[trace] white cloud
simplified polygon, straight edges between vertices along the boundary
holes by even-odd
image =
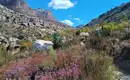
[[[57,10],[58,9],[67,9],[73,7],[74,7],[74,6],[77,2],[77,1],[74,3],[69,0],[51,0],[51,1],[48,5],[48,7],[52,7],[52,8]]]
[[[74,18],[74,20],[79,21],[81,19],[79,18]]]
[[[68,17],[72,17],[72,15],[68,15]]]
[[[72,26],[74,23],[69,20],[66,19],[62,21],[61,22],[66,24]]]

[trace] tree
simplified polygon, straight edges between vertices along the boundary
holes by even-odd
[[[89,27],[85,27],[81,30],[84,32],[91,32],[91,29]]]
[[[123,20],[122,22],[124,27],[129,29],[127,30],[129,30],[130,26],[128,16],[126,15]]]
[[[100,26],[103,31],[104,29],[104,25],[108,24],[106,23],[108,22],[103,22],[98,25]]]
[[[117,25],[116,30],[123,30],[123,28],[124,28],[122,23],[121,23]]]
[[[129,25],[128,21],[123,21],[122,24],[124,28],[128,28],[129,31],[128,25],[129,27]]]
[[[53,37],[54,49],[57,49],[61,47],[62,45],[62,40],[61,36],[57,33],[55,33],[54,32]]]
[[[115,30],[116,26],[115,28],[115,22],[111,22],[104,25],[104,27],[105,30],[111,31]]]

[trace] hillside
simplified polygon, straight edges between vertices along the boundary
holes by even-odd
[[[8,45],[9,45],[10,39],[14,38],[16,41],[17,39],[24,40],[33,40],[37,39],[42,38],[47,34],[52,34],[56,31],[58,30],[62,30],[69,27],[69,26],[66,25],[62,23],[50,20],[45,19],[47,20],[40,19],[37,17],[28,16],[14,11],[7,8],[1,5],[0,6],[0,43],[6,42],[7,44]]]
[[[0,0],[0,4],[8,8],[9,9],[14,10],[16,12],[20,13],[24,15],[26,15],[30,17],[34,17],[38,19],[34,19],[37,21],[38,20],[42,20],[42,22],[45,22],[43,23],[48,24],[49,27],[53,27],[51,26],[53,25],[61,27],[70,27],[67,25],[57,21],[53,15],[53,13],[49,10],[44,10],[40,8],[37,10],[35,10],[28,6],[28,5],[25,0]]]
[[[112,9],[107,12],[100,15],[99,17],[92,20],[90,20],[92,21],[88,23],[87,26],[91,26],[90,27],[95,25],[98,24],[99,24],[103,22],[118,22],[118,23],[126,19],[126,18],[130,19],[130,2],[126,3],[125,3]]]
[[[13,10],[26,15],[33,16],[44,19],[48,19],[51,20],[56,21],[56,20],[53,15],[51,11],[39,9],[37,10],[35,10],[28,6],[28,4],[24,1],[26,0],[1,0],[0,3],[1,4],[6,7]]]
[[[49,6],[53,9],[65,9],[65,12],[61,13],[61,10],[57,10],[61,14],[56,14],[57,17],[61,19],[65,19],[64,21],[58,22],[50,10],[45,10],[41,8],[35,10],[28,6],[25,0],[0,0],[0,80],[130,80],[130,24],[127,19],[130,19],[130,2],[117,7],[101,15],[87,24],[88,27],[84,27],[85,25],[81,24],[72,28],[69,26],[62,23],[61,22],[70,24],[75,25],[76,22],[78,24],[85,21],[81,19],[80,14],[76,13],[79,17],[68,15],[67,12],[68,7],[66,5],[70,5],[69,7],[71,8],[77,4],[77,2],[73,3],[69,0],[51,0],[50,4],[57,6]],[[43,0],[39,3],[44,3],[48,4],[48,1]],[[85,15],[81,14],[85,17],[86,13],[84,11]],[[63,13],[67,14],[66,17]],[[98,1],[94,3],[97,4]],[[96,7],[98,6],[93,5]],[[83,0],[81,1],[87,1]],[[96,10],[95,13],[96,15]],[[86,2],[85,3],[86,6]]]

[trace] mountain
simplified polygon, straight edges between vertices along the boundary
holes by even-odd
[[[38,17],[42,19],[46,19],[54,21],[56,21],[55,17],[53,16],[52,11],[48,10],[38,9],[36,14],[37,16]]]
[[[85,25],[82,24],[75,27],[76,28],[81,28],[85,26]]]
[[[103,22],[117,22],[117,23],[121,22],[121,21],[126,19],[126,18],[130,19],[130,2],[126,3],[124,3],[119,6],[116,7],[110,10],[105,13],[101,14],[99,17],[92,20],[91,19],[91,23],[90,21],[86,26],[90,26],[91,27],[97,24],[99,24]]]
[[[24,0],[0,0],[0,3],[5,6],[12,9],[21,8],[28,9],[29,7],[25,2]]]
[[[14,37],[17,40],[30,40],[43,39],[43,38],[46,34],[50,34],[51,35],[56,31],[62,30],[67,28],[71,28],[71,27],[60,22],[48,19],[44,18],[46,19],[40,19],[39,17],[35,16],[29,16],[22,13],[17,12],[13,10],[7,8],[0,4],[0,44],[4,42],[6,42],[9,46],[9,44]],[[49,11],[48,10],[45,16],[48,16],[52,14],[50,13],[48,14]]]
[[[56,21],[56,20],[51,11],[49,10],[41,10],[40,8],[40,12],[38,8],[38,10],[35,10],[29,7],[27,3],[26,4],[25,0],[0,0],[0,4],[1,4],[6,7],[13,10],[18,12],[29,16],[33,16],[37,17],[41,19],[46,19]]]

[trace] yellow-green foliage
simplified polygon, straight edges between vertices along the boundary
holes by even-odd
[[[91,29],[89,27],[85,27],[81,29],[83,30],[81,31],[86,32],[91,32]]]
[[[128,28],[129,26],[129,25],[128,21],[123,21],[122,23],[123,27]]]
[[[115,80],[115,77],[114,72],[115,68],[112,66],[112,62],[113,62],[111,57],[110,59],[110,57],[105,55],[101,55],[97,54],[98,55],[94,55],[90,56],[88,61],[86,65],[86,71],[87,75],[91,77],[92,79],[93,80]]]
[[[67,29],[63,30],[56,32],[58,33],[60,37],[66,37],[70,36],[75,35],[76,31],[76,29]]]
[[[21,47],[22,47],[29,48],[27,49],[32,48],[33,44],[33,42],[26,40],[22,40],[23,41],[20,41],[19,45],[20,43]]]
[[[100,26],[98,24],[91,29],[93,31],[94,31]]]
[[[49,47],[48,52],[49,50],[49,54],[52,58],[55,63],[57,60],[57,56],[55,50],[54,51],[53,47]]]
[[[104,29],[110,31],[115,30],[116,26],[115,28],[115,23],[113,22],[109,23],[108,23],[104,25]]]
[[[117,25],[116,30],[123,30],[123,28],[124,28],[122,23],[121,23]]]
[[[13,56],[8,52],[7,53],[5,45],[0,44],[0,65],[1,67],[4,63],[5,64],[11,60],[12,60]]]
[[[40,65],[39,63],[39,67],[45,67],[43,68],[48,67],[54,67],[55,65],[53,61],[51,60],[47,60],[43,61]]]
[[[0,47],[0,65],[4,64],[5,62],[5,60],[7,55],[5,46],[1,44]]]
[[[58,31],[58,34],[62,37],[70,35],[68,34],[70,33],[68,33],[64,31]]]
[[[1,44],[0,47],[0,57],[6,56],[5,55],[4,53],[6,52],[6,50],[5,46]]]
[[[76,31],[76,29],[66,29],[62,31],[66,33],[68,34],[72,34],[71,35],[75,33]]]
[[[45,35],[43,38],[43,40],[46,40],[53,41],[53,36],[51,35]]]

